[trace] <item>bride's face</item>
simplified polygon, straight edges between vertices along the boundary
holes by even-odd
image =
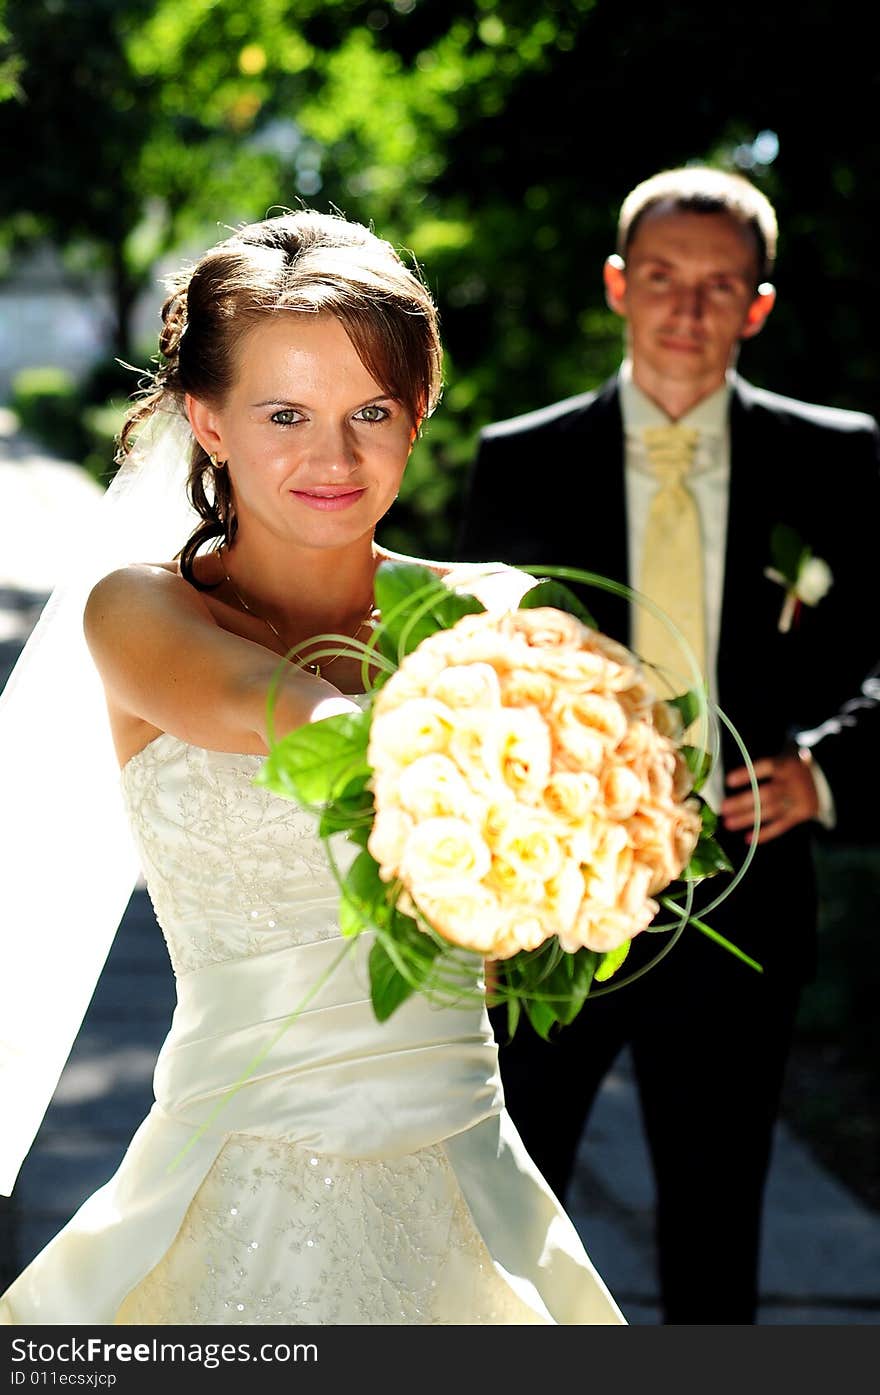
[[[242,537],[254,527],[305,546],[329,547],[345,545],[371,531],[396,498],[416,429],[409,411],[371,377],[339,321],[331,317],[284,310],[259,323],[239,344],[237,377],[221,407],[188,399],[193,429],[206,450],[227,461]]]

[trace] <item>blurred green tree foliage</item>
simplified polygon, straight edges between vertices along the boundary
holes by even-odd
[[[0,140],[20,158],[0,190],[0,228],[22,239],[50,233],[61,245],[87,247],[112,278],[117,309],[117,352],[129,354],[131,304],[160,255],[172,248],[198,252],[228,226],[301,201],[366,221],[419,260],[441,308],[448,358],[445,398],[414,454],[404,489],[384,534],[390,544],[438,554],[450,546],[463,470],[480,424],[595,386],[620,357],[620,327],[603,305],[600,276],[621,198],[640,179],[665,166],[705,157],[749,172],[776,201],[781,223],[780,302],[768,329],[744,354],[744,370],[758,381],[801,397],[874,409],[879,365],[865,310],[880,281],[873,244],[880,193],[880,149],[872,136],[880,73],[874,45],[859,41],[859,20],[837,27],[829,0],[774,7],[751,0],[721,11],[690,0],[543,0],[193,0],[5,0],[20,95],[0,105]],[[837,73],[846,81],[847,101],[829,100]],[[757,141],[761,131],[775,132],[779,151]]]
[[[18,76],[21,66],[21,61],[12,42],[11,34],[6,24],[6,0],[0,0],[0,103],[20,94]]]

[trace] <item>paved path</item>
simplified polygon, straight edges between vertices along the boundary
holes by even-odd
[[[51,1108],[20,1176],[13,1203],[14,1237],[8,1235],[4,1263],[7,1273],[30,1259],[67,1219],[79,1203],[112,1172],[150,1102],[151,1069],[174,1003],[173,981],[148,899],[142,888],[135,893]],[[821,1168],[784,1127],[780,1127],[768,1193],[761,1324],[877,1324],[880,1320],[880,1218]],[[572,1215],[597,1265],[633,1324],[657,1324],[657,1297],[653,1274],[650,1172],[638,1122],[634,1090],[625,1060],[606,1083],[581,1148]],[[6,521],[3,540],[14,537],[23,580],[19,586],[7,563],[0,564],[0,623],[7,621],[6,660],[33,617],[56,553],[75,532],[77,508],[92,509],[96,491],[82,476],[33,454],[18,438],[0,435],[0,508]]]

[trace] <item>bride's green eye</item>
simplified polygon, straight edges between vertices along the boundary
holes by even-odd
[[[301,418],[301,414],[294,409],[280,409],[272,414],[271,421],[275,424],[287,426],[296,424]]]
[[[368,404],[362,408],[355,414],[356,418],[363,420],[370,423],[377,423],[386,419],[390,415],[387,409],[376,404]]]

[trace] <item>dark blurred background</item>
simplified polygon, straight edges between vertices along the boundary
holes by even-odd
[[[401,497],[379,534],[385,544],[425,556],[449,553],[475,434],[483,424],[597,385],[620,360],[620,326],[603,304],[600,273],[624,193],[657,169],[690,161],[717,163],[750,176],[773,200],[780,219],[779,302],[766,333],[746,347],[741,366],[751,381],[803,399],[880,412],[880,346],[877,339],[880,59],[861,12],[824,0],[778,5],[742,0],[735,6],[619,0],[51,0],[0,0],[0,141],[6,157],[0,192],[0,399],[28,433],[105,484],[112,470],[113,437],[138,376],[117,361],[147,369],[155,350],[162,277],[239,224],[300,203],[360,219],[417,258],[440,306],[447,354],[445,398],[416,448]],[[806,998],[786,1099],[786,1117],[822,1160],[872,1206],[880,1209],[877,1118],[880,854],[869,846],[827,847],[818,851],[823,892],[822,967]],[[846,488],[828,460],[828,489]]]

